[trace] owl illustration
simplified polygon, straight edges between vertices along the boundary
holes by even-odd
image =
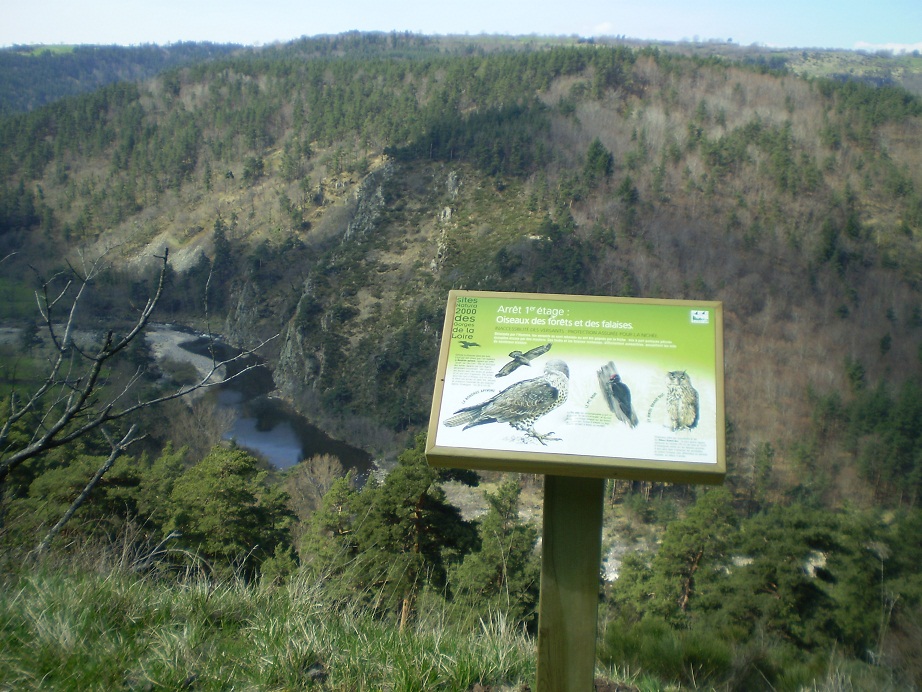
[[[666,407],[669,422],[673,431],[691,429],[697,426],[699,419],[699,395],[692,385],[691,380],[686,371],[672,371],[667,373]]]
[[[648,409],[647,422],[653,422],[655,418],[665,426],[673,431],[684,430],[689,430],[697,426],[699,419],[699,395],[692,385],[691,380],[686,371],[672,371],[667,373],[667,388],[653,399]],[[660,414],[657,405],[665,398],[665,411]]]

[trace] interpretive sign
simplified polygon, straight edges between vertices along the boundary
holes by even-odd
[[[592,477],[604,477],[718,484],[725,476],[722,304],[718,302],[467,291],[450,291],[448,301],[426,450],[430,463],[441,466]]]

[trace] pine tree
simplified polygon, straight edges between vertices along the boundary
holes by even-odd
[[[660,548],[648,566],[639,559],[631,561],[619,579],[616,588],[616,600],[627,605],[641,614],[647,613],[655,615],[676,626],[688,623],[701,582],[710,583],[725,567],[737,523],[730,493],[722,488],[707,491],[689,511],[685,519],[671,524],[667,530]],[[638,602],[630,598],[642,593],[644,598]],[[634,581],[643,581],[643,589],[638,589]]]
[[[532,526],[521,521],[519,517],[519,501],[521,489],[517,480],[508,480],[501,485],[495,494],[484,493],[490,509],[477,526],[480,549],[469,553],[455,572],[455,587],[459,595],[470,601],[475,608],[500,610],[519,620],[526,620],[531,616],[537,603],[540,579],[540,562],[536,552],[537,530]]]
[[[244,573],[253,574],[261,561],[274,554],[276,547],[288,538],[288,527],[293,517],[285,505],[286,496],[280,491],[265,484],[266,472],[259,469],[257,460],[243,449],[216,446],[202,461],[188,470],[175,482],[171,496],[172,516],[167,528],[181,533],[183,543],[210,562],[219,570],[231,566],[241,568]]]
[[[300,553],[302,566],[310,577],[330,579],[331,585],[336,579],[343,586],[347,571],[358,552],[355,536],[356,509],[358,493],[353,489],[353,475],[349,474],[336,480],[322,498],[319,508],[311,515],[306,532],[301,542]]]
[[[607,150],[601,142],[599,138],[595,138],[591,143],[587,151],[584,169],[584,175],[588,183],[592,187],[611,177],[614,170],[614,158],[610,151]]]
[[[170,515],[170,502],[175,481],[184,473],[187,449],[184,447],[175,451],[171,443],[167,443],[159,457],[150,464],[141,477],[138,489],[138,498],[137,502],[139,515],[145,517],[145,521],[150,522],[159,527],[166,523]]]
[[[398,611],[401,628],[405,626],[413,612],[416,597],[424,587],[429,586],[439,589],[445,586],[448,566],[461,560],[472,545],[474,538],[473,526],[461,517],[459,510],[448,502],[440,485],[440,473],[428,465],[424,454],[425,435],[417,436],[415,446],[400,455],[397,466],[390,472],[382,484],[366,487],[358,498],[355,533],[357,546],[355,587],[372,598],[376,606]]]

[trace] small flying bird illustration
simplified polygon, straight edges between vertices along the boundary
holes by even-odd
[[[614,362],[610,361],[597,371],[598,380],[610,410],[614,413],[616,418],[632,428],[637,426],[638,418],[632,405],[630,389],[621,379]]]
[[[463,425],[464,429],[490,423],[505,423],[546,445],[545,440],[560,440],[553,436],[553,432],[542,434],[535,431],[534,426],[537,419],[560,407],[568,398],[569,368],[563,360],[551,360],[546,364],[543,375],[512,384],[488,400],[478,404],[460,409],[453,415],[444,421],[445,425],[453,427]]]
[[[462,341],[460,342],[459,342],[462,347],[466,349],[473,347],[479,347],[480,345],[481,344],[471,341]]]
[[[508,355],[512,360],[504,365],[495,375],[496,378],[507,376],[523,365],[530,366],[530,361],[547,352],[551,348],[551,344],[549,343],[544,345],[536,347],[525,352],[517,350],[512,351]]]

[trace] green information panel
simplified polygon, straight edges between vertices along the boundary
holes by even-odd
[[[725,475],[723,383],[722,304],[718,302],[638,299],[540,294],[452,291],[449,296],[428,436],[427,457],[432,465],[570,475],[719,484]]]

